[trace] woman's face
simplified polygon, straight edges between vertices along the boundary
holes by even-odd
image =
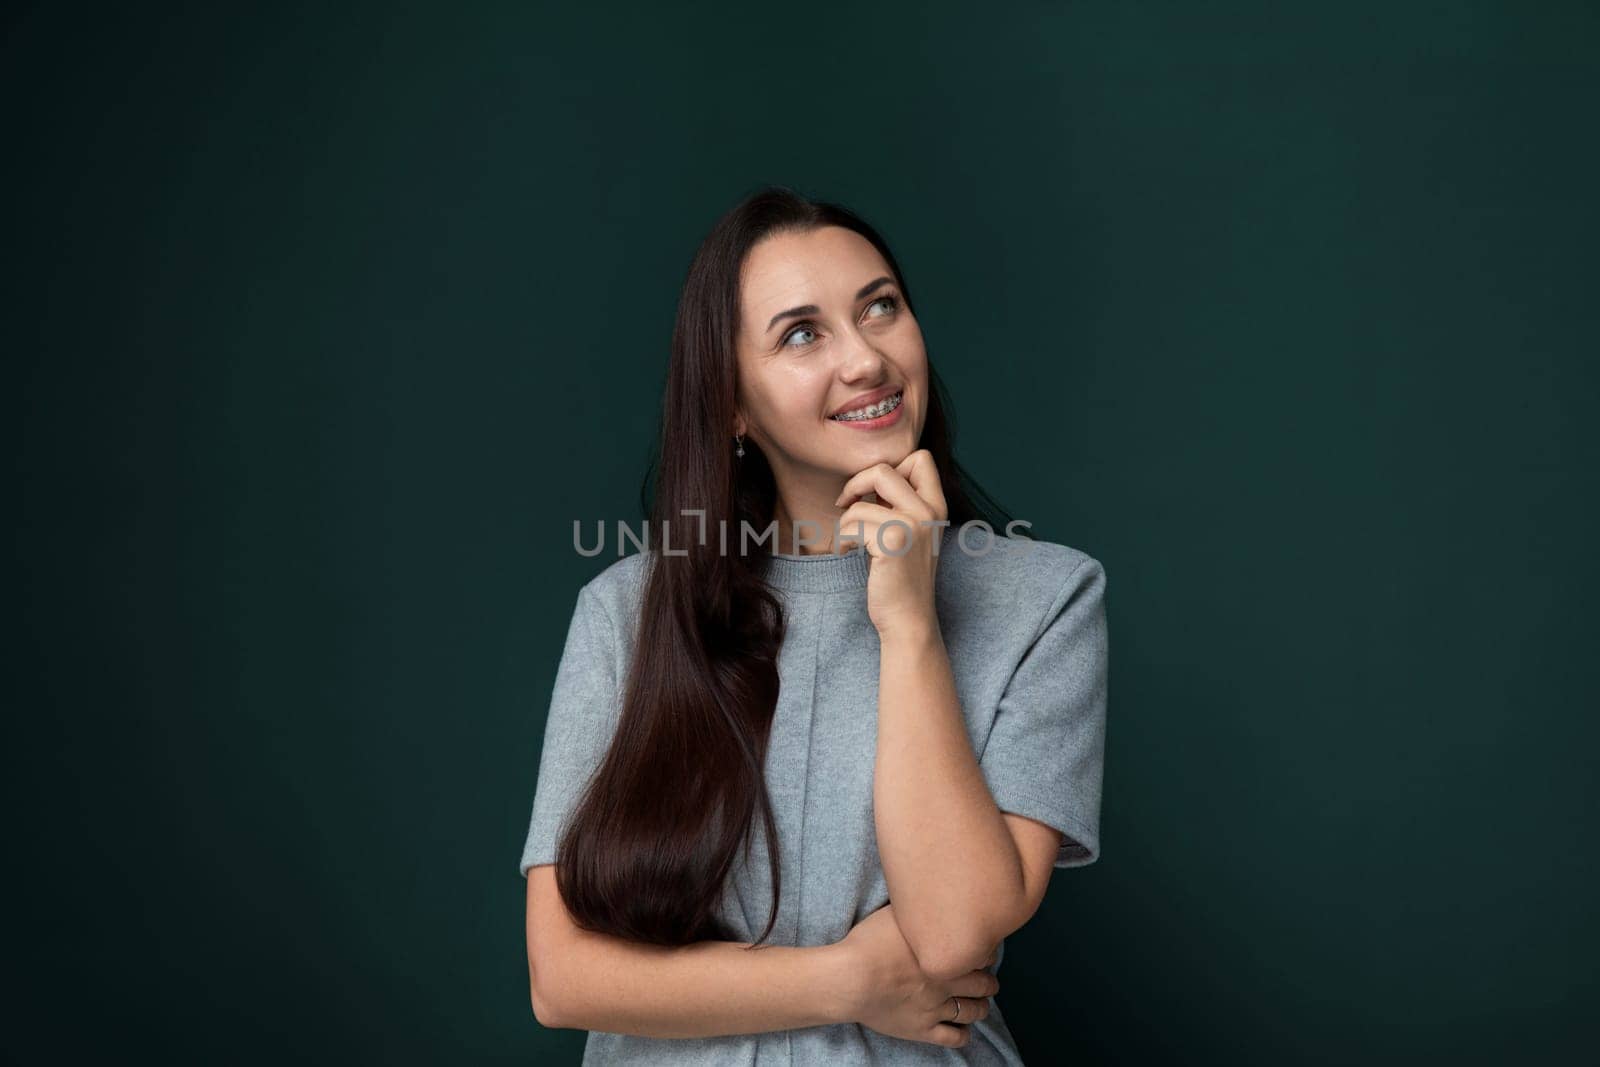
[[[922,335],[886,262],[871,243],[853,231],[834,225],[803,233],[787,232],[770,236],[750,249],[742,268],[738,344],[740,420],[733,429],[759,442],[781,487],[816,486],[819,492],[881,461],[896,464],[917,448],[927,408],[927,361]],[[895,397],[879,408],[871,406],[884,397]]]

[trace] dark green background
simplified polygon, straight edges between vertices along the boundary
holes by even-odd
[[[12,11],[3,26],[6,348],[16,432],[18,741],[10,750],[11,965],[24,984],[2,1039],[15,1060],[53,1063],[88,1051],[182,1062],[576,1063],[584,1035],[540,1029],[528,1008],[519,859],[550,686],[578,585],[605,564],[570,551],[571,519],[635,518],[682,270],[714,217],[759,183],[777,181],[853,206],[885,231],[906,268],[932,355],[956,398],[965,461],[1013,512],[1105,562],[1113,648],[1102,862],[1056,876],[1043,910],[1009,945],[1001,1002],[1031,1062],[1284,1064],[1553,1063],[1593,1053],[1596,982],[1595,358],[1600,14],[1577,3],[1028,4],[992,8],[824,5],[706,9],[285,5],[220,10],[51,4]]]

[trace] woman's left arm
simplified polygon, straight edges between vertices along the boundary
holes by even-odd
[[[981,966],[999,941],[1025,923],[1039,906],[1060,844],[1060,831],[1027,818],[1000,812],[971,746],[934,605],[935,546],[948,516],[934,461],[921,449],[896,467],[880,464],[849,480],[838,500],[857,500],[841,515],[841,529],[856,521],[873,557],[868,592],[869,610],[880,637],[877,746],[874,770],[874,818],[880,862],[901,930],[928,976],[951,979]],[[866,492],[875,492],[882,503],[860,501]],[[913,527],[909,532],[891,532],[895,522]]]
[[[881,639],[877,753],[874,774],[874,812],[880,858],[897,918],[924,971],[934,977],[954,977],[980,966],[998,942],[1026,922],[1037,908],[1059,846],[1060,832],[1019,816],[1006,816],[998,809],[971,746],[937,620],[927,629],[891,631]]]

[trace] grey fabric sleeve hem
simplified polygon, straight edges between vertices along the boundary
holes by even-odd
[[[1097,861],[1100,855],[1099,834],[1078,815],[1063,811],[1059,801],[1039,796],[1016,787],[1002,787],[995,791],[996,806],[1003,812],[1025,816],[1049,826],[1063,833],[1064,837],[1053,866],[1059,868],[1087,866]]]

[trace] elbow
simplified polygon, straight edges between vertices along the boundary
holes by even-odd
[[[589,1029],[591,1007],[584,1003],[590,983],[585,980],[584,965],[586,940],[577,935],[577,929],[562,901],[554,865],[542,864],[529,867],[525,930],[530,999],[533,1013],[540,1026],[555,1029]]]
[[[975,971],[988,969],[994,961],[1000,943],[1020,925],[1000,916],[970,922],[964,929],[954,930],[944,927],[926,933],[922,932],[914,939],[902,928],[923,973],[933,980],[951,981]]]
[[[927,977],[937,981],[952,981],[973,971],[985,968],[997,943],[982,943],[978,941],[966,941],[947,936],[935,944],[917,947],[915,951],[920,968]]]
[[[534,973],[530,970],[530,990],[532,1011],[537,1022],[543,1027],[555,1029],[567,1027],[545,983],[541,983]]]
[[[532,1011],[536,1020],[541,1026],[553,1029],[572,1028],[574,1024],[569,1021],[569,1013],[557,994],[563,986],[559,979],[552,976],[547,962],[530,960],[529,967],[529,979]]]

